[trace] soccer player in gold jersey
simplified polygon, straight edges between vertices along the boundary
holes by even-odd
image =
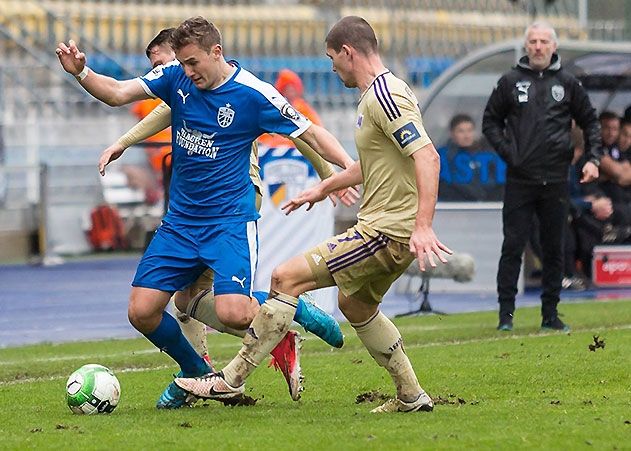
[[[421,271],[428,265],[436,267],[435,258],[444,263],[451,250],[438,240],[432,228],[438,186],[439,157],[423,126],[417,99],[409,87],[385,68],[379,55],[377,41],[372,27],[362,18],[349,15],[335,24],[326,38],[327,54],[332,60],[333,68],[347,88],[359,88],[361,93],[355,126],[355,139],[360,161],[304,192],[283,207],[288,214],[307,202],[309,208],[335,190],[364,183],[364,194],[357,224],[345,233],[329,239],[302,255],[293,258],[277,267],[273,274],[269,300],[254,319],[237,356],[220,372],[200,378],[177,378],[175,384],[195,395],[212,399],[236,397],[243,392],[245,380],[288,329],[299,295],[308,290],[336,285],[339,289],[339,306],[376,362],[390,373],[397,390],[397,397],[376,408],[372,412],[396,412],[432,411],[434,403],[420,385],[404,349],[401,336],[395,325],[379,311],[379,303],[388,289],[417,256]]]

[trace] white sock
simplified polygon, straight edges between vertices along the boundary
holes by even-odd
[[[358,336],[370,354],[379,365],[387,369],[391,376],[397,389],[397,396],[400,400],[409,402],[417,399],[422,390],[409,360],[404,350],[402,338],[396,326],[382,313],[379,311],[365,323],[351,324],[356,331]]]
[[[239,330],[228,327],[221,322],[217,316],[215,305],[215,300],[213,291],[209,289],[201,292],[194,297],[189,303],[187,309],[187,314],[191,317],[207,325],[220,332],[225,333],[242,338],[246,335],[246,330]]]
[[[190,317],[187,314],[180,311],[174,303],[173,306],[173,311],[184,335],[198,354],[203,357],[208,355],[207,339],[206,334],[206,325]]]
[[[243,340],[243,346],[236,357],[222,370],[226,381],[234,387],[241,386],[249,375],[276,346],[286,334],[292,323],[298,302],[297,298],[281,293],[272,293],[273,297],[269,299],[261,307],[258,313],[253,320]]]

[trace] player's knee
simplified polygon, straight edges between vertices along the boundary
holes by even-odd
[[[338,300],[338,306],[341,312],[346,316],[350,311],[351,307],[351,303],[350,298],[346,297],[340,297]]]
[[[247,329],[252,321],[256,313],[252,307],[252,303],[246,298],[241,296],[236,299],[217,298],[215,306],[217,317],[221,323],[231,328],[242,330]]]
[[[162,318],[162,311],[157,311],[149,306],[139,301],[132,296],[129,303],[128,310],[128,319],[131,325],[139,331],[144,334],[153,332],[158,326]]]
[[[271,282],[271,290],[291,295],[294,295],[294,291],[296,291],[296,284],[294,278],[294,274],[292,269],[290,265],[285,264],[281,264],[274,269],[272,273]]]
[[[131,325],[136,329],[142,333],[148,333],[152,332],[155,328],[155,319],[152,318],[140,309],[136,308],[130,304],[128,311],[128,318]]]
[[[351,297],[341,296],[338,299],[338,305],[340,310],[347,319],[352,323],[360,323],[368,320],[375,314],[378,309],[378,304],[367,303]]]
[[[188,302],[189,304],[190,298],[185,290],[181,292],[176,292],[173,299],[175,306],[179,312],[183,313],[187,313]]]

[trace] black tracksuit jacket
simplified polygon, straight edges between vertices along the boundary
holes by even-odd
[[[529,68],[527,56],[522,57],[517,66],[500,78],[488,101],[483,118],[483,133],[507,164],[507,182],[516,182],[532,184],[546,184],[568,181],[568,170],[573,154],[570,138],[571,119],[584,131],[586,160],[600,159],[602,152],[600,129],[595,110],[592,106],[585,90],[573,75],[562,69],[558,55],[554,53],[550,66],[541,72]]]

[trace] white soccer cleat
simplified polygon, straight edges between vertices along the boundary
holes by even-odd
[[[419,396],[416,401],[410,402],[405,402],[399,399],[390,399],[380,406],[372,410],[371,413],[405,412],[405,413],[422,411],[425,412],[432,412],[434,404],[430,396],[423,391]]]
[[[240,397],[244,394],[244,385],[237,387],[233,387],[226,382],[222,373],[211,373],[202,377],[188,378],[176,378],[174,382],[179,387],[195,397],[204,399],[221,400],[232,399]]]

